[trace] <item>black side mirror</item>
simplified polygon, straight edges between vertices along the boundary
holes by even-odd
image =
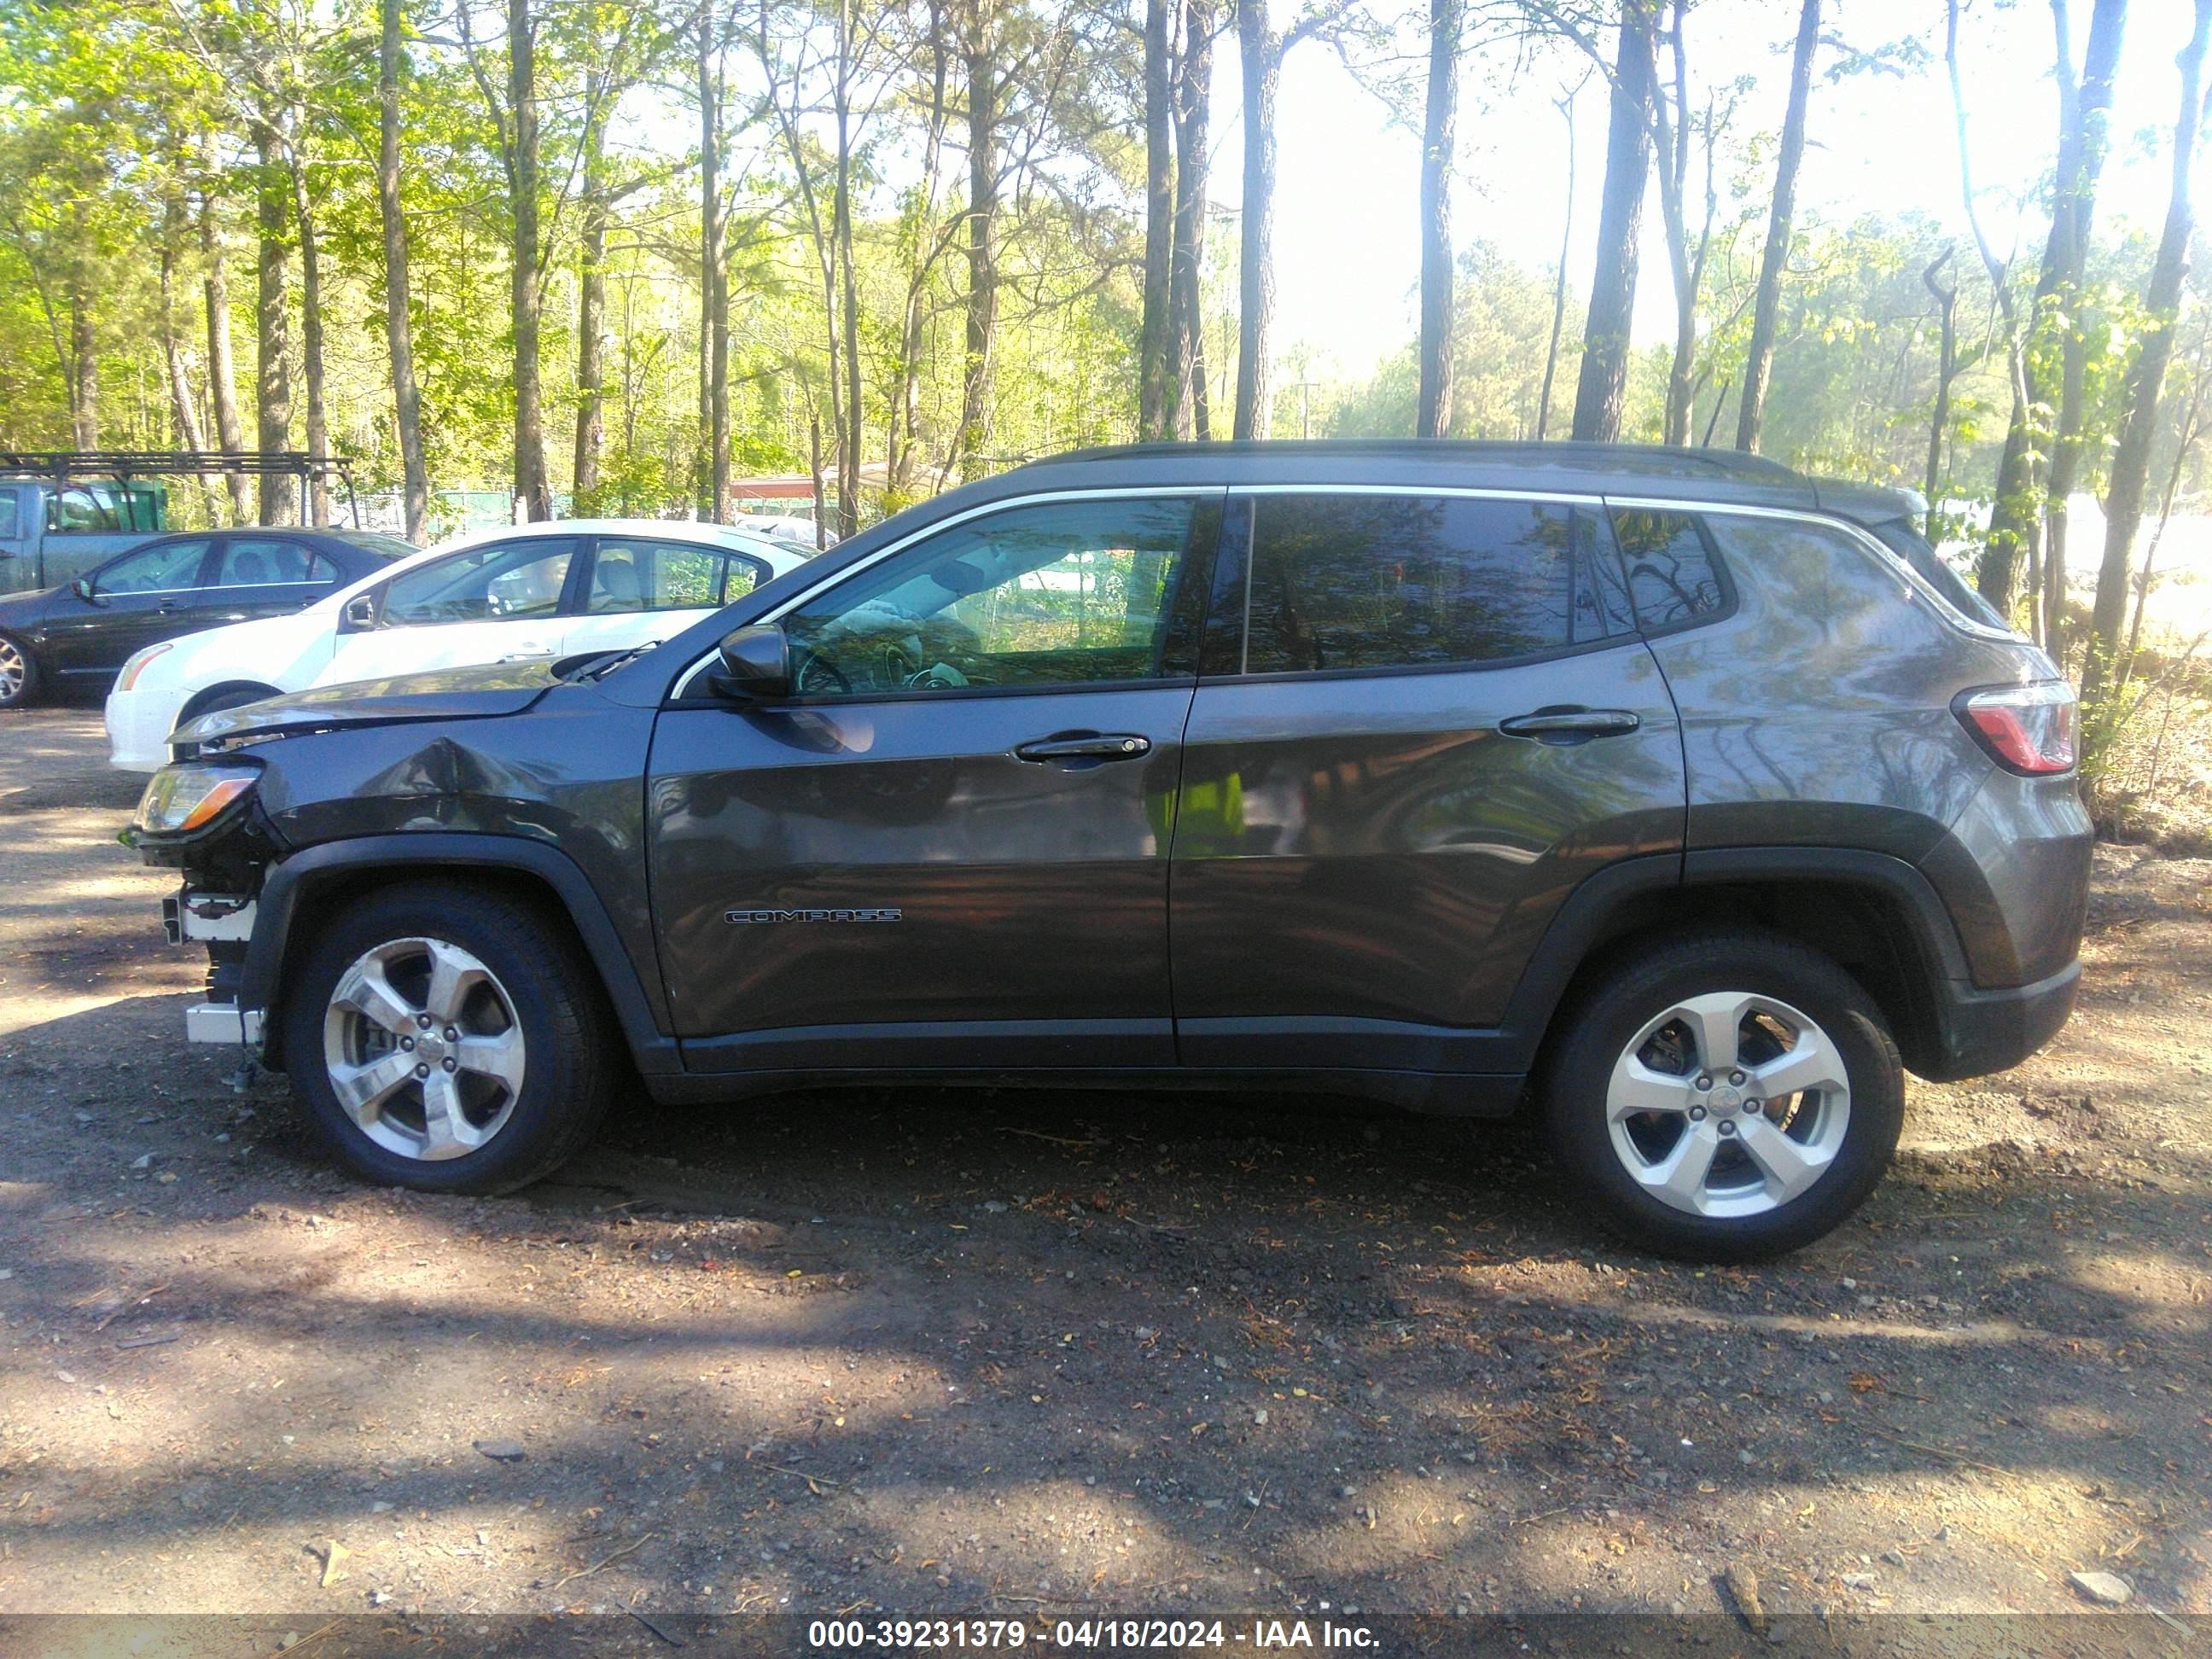
[[[711,686],[717,695],[750,702],[770,702],[790,696],[793,688],[789,646],[782,628],[774,623],[744,626],[727,634],[720,643],[720,672],[712,677]]]
[[[100,604],[100,600],[90,579],[81,576],[70,583],[70,591],[79,599],[88,604]]]

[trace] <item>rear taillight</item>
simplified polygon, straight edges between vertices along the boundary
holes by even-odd
[[[2063,680],[1964,693],[1953,704],[1960,720],[1996,761],[2008,770],[2025,775],[2045,775],[2066,772],[2075,765],[2076,699],[2073,688]]]

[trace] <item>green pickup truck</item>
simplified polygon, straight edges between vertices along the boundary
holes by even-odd
[[[0,473],[0,593],[37,590],[66,584],[104,561],[167,529],[167,491],[159,479],[56,479]]]

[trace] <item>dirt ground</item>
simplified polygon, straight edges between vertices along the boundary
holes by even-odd
[[[292,1121],[281,1079],[234,1089],[224,1056],[183,1042],[180,1014],[202,963],[160,939],[161,877],[114,842],[136,784],[105,769],[95,711],[61,708],[0,720],[0,1612],[337,1613],[776,1611],[1054,1616],[1072,1612],[1722,1612],[1727,1570],[1748,1569],[1774,1613],[2093,1613],[2069,1572],[2110,1571],[2145,1606],[2212,1628],[2212,1137],[2204,1107],[2212,1061],[2212,863],[2100,849],[2080,1012],[2054,1048],[2006,1077],[1914,1091],[1900,1163],[1859,1219],[1796,1259],[1758,1270],[1698,1270],[1628,1253],[1593,1234],[1512,1127],[1415,1120],[1313,1101],[881,1091],[676,1112],[639,1102],[559,1181],[514,1200],[448,1200],[366,1188],[334,1174]]]

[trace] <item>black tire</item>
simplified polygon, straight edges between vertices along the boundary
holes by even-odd
[[[0,634],[0,656],[20,664],[20,675],[9,674],[0,678],[0,709],[27,708],[37,701],[40,694],[43,677],[36,655],[27,645],[12,635]]]
[[[377,890],[349,905],[319,928],[315,943],[290,982],[283,1016],[285,1059],[304,1117],[350,1170],[372,1181],[433,1192],[489,1194],[512,1191],[537,1181],[568,1160],[592,1136],[609,1105],[621,1073],[616,1031],[593,970],[568,929],[504,893],[460,884],[412,882]],[[526,1045],[522,1081],[505,1123],[481,1146],[459,1157],[434,1160],[403,1155],[375,1142],[340,1104],[325,1061],[325,1024],[332,998],[350,967],[365,954],[392,941],[418,938],[442,940],[471,953],[495,976]]]
[[[1832,961],[1786,938],[1749,929],[1703,933],[1637,951],[1613,966],[1579,996],[1537,1082],[1552,1147],[1563,1171],[1589,1200],[1601,1222],[1629,1243],[1657,1254],[1714,1262],[1754,1261],[1788,1252],[1824,1236],[1852,1215],[1879,1182],[1895,1152],[1904,1110],[1903,1071],[1898,1051],[1878,1009],[1856,981]],[[1804,1190],[1758,1215],[1716,1216],[1694,1213],[1656,1198],[1629,1172],[1607,1123],[1607,1091],[1615,1065],[1643,1028],[1685,998],[1732,990],[1774,1000],[1802,1012],[1826,1034],[1843,1063],[1850,1102],[1841,1139],[1820,1176]]]
[[[269,687],[231,687],[188,706],[179,716],[176,724],[180,726],[204,714],[245,705],[283,694]],[[199,744],[188,743],[169,744],[172,761],[195,759],[199,754]]]

